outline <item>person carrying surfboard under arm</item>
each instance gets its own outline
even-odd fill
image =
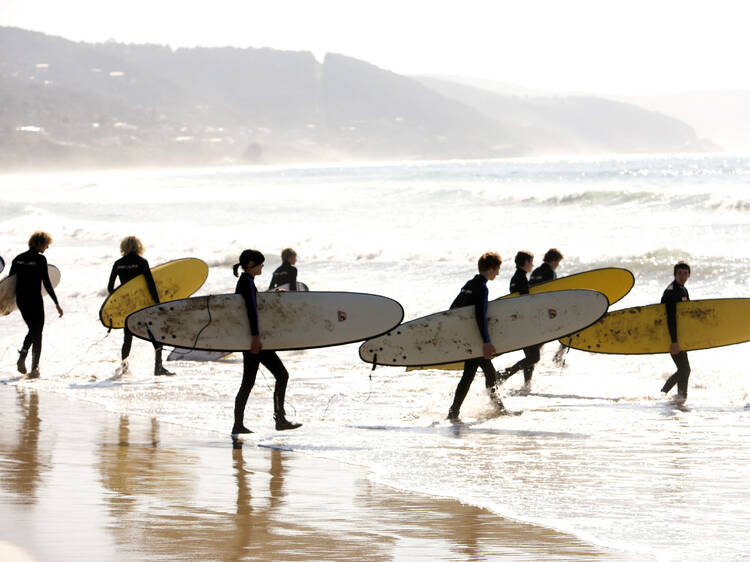
[[[147,260],[142,257],[144,247],[140,239],[134,236],[127,236],[120,242],[120,249],[122,257],[114,262],[107,287],[109,294],[113,294],[115,281],[119,277],[121,285],[142,274],[145,278],[148,289],[156,304],[160,303],[157,289]],[[124,332],[124,340],[121,352],[122,363],[118,370],[118,374],[125,374],[129,371],[128,358],[130,353],[133,337],[126,326]],[[155,357],[154,376],[173,376],[174,374],[162,366],[162,348],[160,344],[154,343]]]
[[[274,416],[276,430],[289,430],[299,428],[302,423],[294,423],[286,420],[284,407],[285,395],[289,374],[275,351],[262,349],[257,304],[257,290],[254,279],[262,273],[265,257],[259,250],[247,249],[240,254],[239,262],[233,266],[233,272],[236,278],[241,267],[242,272],[236,285],[235,293],[242,295],[246,306],[251,333],[251,348],[243,352],[243,379],[235,399],[233,434],[253,433],[244,424],[244,412],[247,401],[255,382],[259,365],[262,364],[271,372],[275,379],[274,398]]]
[[[483,339],[483,357],[469,359],[464,362],[464,370],[455,392],[455,396],[447,417],[448,420],[455,421],[459,420],[459,411],[472,383],[479,366],[484,372],[486,385],[497,407],[501,410],[505,409],[502,402],[495,392],[497,377],[491,358],[495,355],[495,348],[490,339],[487,318],[488,296],[487,282],[496,279],[503,261],[497,253],[487,252],[481,256],[478,262],[479,273],[466,283],[451,305],[450,309],[473,305],[477,326]]]
[[[529,287],[542,283],[555,280],[557,277],[556,270],[563,258],[561,252],[555,248],[551,248],[545,253],[542,265],[532,271],[529,279],[525,287],[525,294],[529,294]],[[524,384],[523,389],[526,391],[530,390],[531,382],[536,363],[540,360],[540,355],[543,344],[538,344],[524,349],[525,358],[514,365],[508,368],[500,375],[501,383],[508,379],[519,370],[523,369],[524,377]],[[525,272],[518,276],[518,270],[511,282],[511,292],[521,291],[525,277]],[[518,289],[514,289],[514,278],[519,287]]]
[[[671,339],[670,350],[670,355],[678,370],[667,379],[661,391],[666,394],[676,385],[678,389],[677,398],[680,402],[686,400],[687,396],[688,379],[691,372],[688,356],[686,351],[681,350],[678,340],[676,310],[677,303],[689,301],[689,295],[685,285],[691,274],[690,266],[686,262],[681,261],[674,265],[673,273],[674,279],[665,290],[660,301],[666,305],[667,325]]]
[[[297,253],[291,248],[286,248],[281,252],[282,263],[273,273],[271,281],[268,290],[272,290],[283,285],[289,285],[289,291],[297,291],[297,270],[295,266],[297,259]]]
[[[27,371],[25,361],[30,347],[32,351],[32,358],[31,371],[27,378],[36,378],[40,377],[39,364],[42,347],[42,339],[45,316],[41,288],[43,283],[45,289],[55,304],[59,317],[63,317],[63,311],[59,304],[49,277],[47,261],[43,254],[52,242],[52,237],[46,232],[38,231],[33,233],[28,242],[29,249],[15,257],[12,261],[9,275],[16,275],[17,280],[16,289],[16,302],[23,319],[28,327],[28,332],[24,339],[17,363],[17,370],[24,375]]]

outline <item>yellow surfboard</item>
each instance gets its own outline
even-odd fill
[[[530,294],[534,294],[560,290],[577,289],[590,289],[603,293],[608,299],[610,305],[620,300],[630,291],[634,284],[634,276],[629,270],[621,268],[601,268],[567,276],[530,287]],[[429,369],[452,370],[463,370],[463,362],[430,366],[408,367],[406,371]],[[521,293],[515,292],[504,296],[499,299],[518,297]]]
[[[208,275],[208,265],[202,260],[195,258],[183,258],[162,264],[151,269],[161,303],[189,297],[202,286]],[[121,285],[104,301],[99,314],[102,324],[108,328],[124,328],[127,315],[155,304],[147,286],[146,280],[143,274]]]
[[[671,341],[667,325],[666,304],[656,304],[647,306],[629,308],[608,313],[592,326],[571,336],[560,340],[564,345],[589,352],[614,354],[645,354],[668,353]],[[681,302],[676,305],[678,342],[682,350],[689,351],[724,346],[750,341],[750,298],[728,298]]]

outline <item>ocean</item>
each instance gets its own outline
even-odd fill
[[[107,332],[97,318],[113,261],[119,257],[119,239],[132,233],[142,239],[151,266],[180,257],[200,257],[211,266],[207,282],[197,294],[234,292],[231,267],[244,247],[265,252],[267,268],[257,284],[265,289],[285,247],[297,250],[299,278],[313,290],[369,292],[394,298],[404,306],[406,320],[447,308],[465,281],[474,276],[479,255],[496,250],[504,260],[498,279],[489,283],[490,299],[506,295],[517,250],[533,251],[537,266],[547,248],[556,247],[565,255],[557,271],[560,276],[611,265],[632,270],[636,285],[613,309],[658,302],[678,259],[690,263],[693,273],[687,285],[692,299],[749,296],[750,255],[745,250],[750,229],[750,156],[668,156],[535,159],[99,172],[0,176],[0,254],[9,265],[34,230],[47,230],[55,239],[45,256],[63,272],[57,293],[66,315],[59,319],[48,298],[41,380],[20,381],[14,363],[26,328],[18,312],[0,319],[0,383],[60,393],[119,412],[213,432],[229,439],[234,398],[243,368],[240,354],[214,363],[168,362],[176,377],[153,378],[153,350],[147,342],[134,341],[130,374],[117,379],[122,331]],[[290,373],[286,412],[305,426],[293,432],[275,432],[272,417],[273,377],[262,369],[244,416],[256,446],[289,450],[366,468],[373,481],[394,488],[481,506],[505,517],[565,532],[634,560],[744,560],[750,535],[750,380],[747,367],[748,344],[689,353],[692,368],[688,403],[679,408],[658,391],[675,367],[668,356],[604,356],[571,350],[560,368],[551,360],[559,344],[546,344],[529,394],[521,393],[521,373],[503,385],[505,406],[521,415],[500,416],[493,410],[479,373],[455,425],[444,420],[461,373],[441,370],[413,371],[362,364],[356,345],[280,353]],[[514,364],[523,354],[514,351],[493,360],[498,369]]]

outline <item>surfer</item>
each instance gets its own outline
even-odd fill
[[[532,271],[528,282],[526,286],[526,294],[528,294],[528,288],[542,283],[555,280],[557,277],[556,270],[563,258],[563,256],[559,250],[555,248],[551,248],[544,255],[542,265]],[[543,344],[538,344],[524,349],[525,358],[506,370],[501,375],[501,381],[505,381],[517,371],[523,368],[524,376],[524,390],[529,391],[532,378],[536,363],[540,360],[540,354]],[[511,292],[515,292],[513,288],[513,280],[511,280]],[[519,275],[517,282],[522,283]],[[525,273],[523,276],[525,280]]]
[[[509,291],[512,293],[519,293],[523,295],[529,294],[529,282],[526,276],[533,270],[533,262],[534,256],[531,252],[523,251],[519,251],[515,257],[516,270],[510,281]],[[524,383],[525,387],[529,387],[535,364],[540,360],[540,345],[533,345],[523,349],[525,357],[510,367],[505,369],[500,376],[500,384],[508,379],[519,370],[523,369],[524,375]]]
[[[43,254],[52,242],[51,236],[47,232],[38,231],[33,233],[28,242],[29,249],[15,257],[12,261],[9,275],[16,275],[16,302],[23,319],[27,325],[28,332],[24,339],[17,363],[17,370],[24,375],[27,371],[25,361],[30,347],[32,351],[31,371],[27,378],[36,378],[40,377],[39,364],[42,346],[42,337],[45,318],[44,307],[41,290],[42,284],[55,304],[59,317],[63,317],[63,311],[59,304],[49,277],[47,261]]]
[[[674,265],[673,271],[674,279],[665,290],[661,299],[661,303],[666,304],[667,324],[671,340],[670,353],[672,359],[677,367],[677,371],[667,379],[661,391],[666,394],[677,384],[677,399],[684,401],[687,397],[688,380],[691,370],[688,358],[687,352],[682,350],[678,342],[676,308],[678,302],[690,301],[688,292],[684,285],[690,277],[691,272],[690,267],[687,263],[681,261]]]
[[[239,262],[232,267],[236,278],[241,267],[242,272],[236,285],[235,293],[243,295],[246,307],[251,331],[251,346],[249,351],[243,351],[243,379],[235,399],[233,434],[253,433],[244,424],[244,412],[247,401],[255,382],[258,368],[261,363],[271,372],[275,379],[274,398],[274,416],[276,430],[289,430],[299,428],[302,424],[288,421],[285,416],[284,404],[286,388],[289,376],[287,371],[276,352],[262,349],[257,306],[257,290],[254,279],[262,273],[265,258],[263,254],[257,250],[247,249],[240,254]]]
[[[271,281],[268,289],[269,291],[286,284],[290,285],[288,291],[297,291],[297,270],[295,266],[297,259],[297,253],[291,248],[286,248],[281,252],[282,263],[273,273]]]
[[[144,248],[140,240],[134,236],[127,236],[120,242],[120,250],[123,257],[115,261],[112,268],[108,284],[108,294],[113,293],[115,289],[114,284],[118,276],[121,285],[142,274],[145,278],[148,289],[156,304],[160,303],[157,289],[147,260],[142,257]],[[128,359],[131,348],[133,336],[126,326],[124,330],[124,340],[121,352],[122,363],[118,370],[118,374],[127,374],[129,370]],[[174,374],[162,366],[162,345],[154,342],[155,356],[154,376],[173,376]]]
[[[486,385],[494,402],[500,410],[504,410],[504,405],[494,389],[497,379],[496,372],[491,361],[496,352],[490,338],[487,317],[488,295],[487,282],[495,279],[499,273],[502,261],[501,257],[497,253],[487,252],[481,256],[478,262],[478,274],[464,285],[450,307],[450,309],[473,305],[478,328],[483,340],[483,357],[469,359],[464,362],[464,368],[462,377],[456,389],[454,399],[446,419],[453,421],[458,421],[460,408],[468,392],[478,368],[481,367],[484,373]]]

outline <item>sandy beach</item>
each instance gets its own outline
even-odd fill
[[[0,519],[0,555],[5,560],[141,560],[154,559],[209,560],[262,559],[268,560],[421,559],[481,560],[507,556],[514,559],[616,559],[620,556],[549,529],[505,520],[489,512],[453,501],[406,493],[372,483],[363,469],[288,451],[259,446],[251,440],[236,445],[219,434],[186,429],[145,417],[114,414],[95,405],[32,389],[33,383],[0,387]]]

